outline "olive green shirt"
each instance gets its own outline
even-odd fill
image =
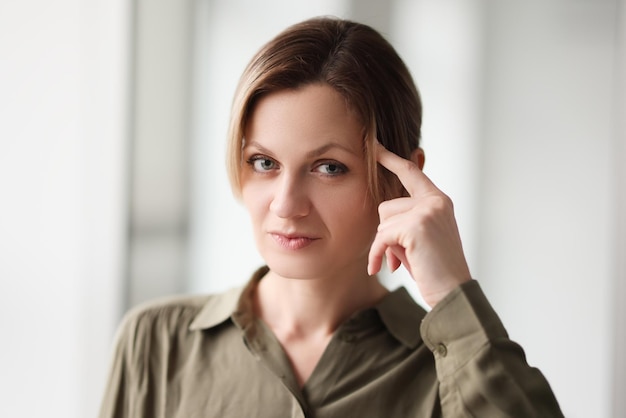
[[[308,381],[300,388],[281,345],[269,329],[253,312],[251,301],[257,283],[268,270],[264,268],[257,271],[247,286],[218,295],[181,297],[148,304],[134,309],[126,315],[117,333],[114,359],[99,418],[196,417],[242,418],[311,417],[321,418],[372,417],[561,417],[562,413],[547,382],[539,370],[528,366],[522,349],[510,339],[476,281],[470,281],[452,292],[428,314],[416,304],[404,288],[389,293],[378,305],[355,314],[337,329]]]

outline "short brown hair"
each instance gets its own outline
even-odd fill
[[[336,18],[323,17],[310,19],[294,25],[286,29],[260,49],[247,66],[239,82],[233,102],[228,139],[228,170],[232,188],[236,196],[240,196],[241,186],[240,181],[244,135],[247,123],[259,98],[280,90],[295,89],[314,83],[325,83],[340,93],[359,117],[364,126],[364,140],[363,147],[368,165],[370,194],[378,202],[400,195],[403,189],[396,177],[386,170],[377,171],[374,149],[376,139],[389,150],[405,158],[410,158],[411,152],[419,147],[422,112],[420,97],[408,69],[391,44],[377,31],[366,25]]]

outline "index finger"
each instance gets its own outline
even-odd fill
[[[439,191],[436,187],[422,171],[418,165],[412,161],[401,157],[388,150],[381,144],[377,142],[376,151],[376,159],[380,164],[396,175],[411,197],[432,191]]]

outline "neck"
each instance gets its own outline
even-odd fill
[[[334,277],[314,279],[289,279],[270,271],[259,283],[255,300],[257,313],[277,335],[290,336],[294,338],[307,338],[313,336],[327,336],[332,334],[340,324],[356,312],[376,304],[387,292],[375,276],[368,276],[365,272],[356,274],[345,273]]]

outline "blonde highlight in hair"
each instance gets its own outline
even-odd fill
[[[404,193],[397,177],[376,164],[375,145],[377,140],[389,150],[405,158],[410,158],[411,152],[419,147],[422,113],[421,101],[417,89],[407,68],[392,46],[377,31],[366,25],[336,18],[322,17],[304,21],[287,28],[259,50],[252,59],[241,76],[233,101],[228,137],[227,166],[232,189],[235,196],[240,197],[241,185],[242,154],[246,125],[259,99],[274,92],[289,89],[297,89],[310,84],[324,83],[339,92],[359,118],[364,127],[364,139],[363,148],[368,168],[370,196],[378,202],[398,196]]]

